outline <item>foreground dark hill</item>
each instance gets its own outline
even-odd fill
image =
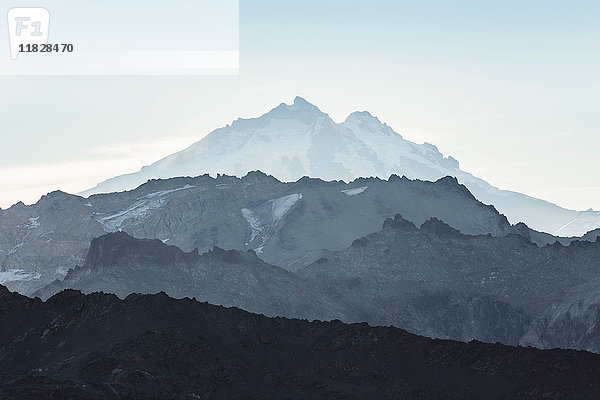
[[[312,322],[279,318],[273,319],[232,308],[228,309],[186,299],[175,300],[165,295],[132,295],[123,300],[108,294],[83,295],[76,291],[64,291],[45,302],[13,293],[0,285],[0,398],[35,399],[238,399],[391,399],[406,398],[437,399],[530,399],[549,398],[594,399],[600,397],[600,381],[596,378],[600,365],[600,356],[589,353],[565,350],[541,350],[475,342],[463,343],[419,337],[396,328],[370,327],[365,324],[346,325],[340,322]]]
[[[356,239],[380,229],[384,219],[399,213],[418,225],[434,215],[464,233],[502,236],[516,229],[492,207],[479,202],[453,178],[443,178],[436,182],[413,181],[395,176],[386,181],[378,179],[360,179],[350,184],[305,178],[295,182],[285,183],[257,171],[242,178],[220,176],[215,179],[208,176],[151,181],[132,191],[91,196],[87,199],[56,191],[44,197],[36,205],[26,206],[21,203],[0,212],[0,271],[23,270],[30,278],[8,284],[12,289],[29,294],[55,279],[64,277],[69,269],[84,262],[91,240],[108,232],[124,231],[137,238],[159,239],[189,252],[197,248],[201,254],[217,246],[224,249],[255,250],[263,261],[292,271],[309,264],[320,257],[324,249],[337,250],[347,247]],[[555,241],[550,235],[537,234],[532,240],[543,243]],[[519,231],[528,236],[530,231],[525,227]]]

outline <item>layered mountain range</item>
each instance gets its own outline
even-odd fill
[[[339,321],[324,322],[265,317],[233,308],[223,308],[187,299],[175,300],[162,293],[154,295],[131,295],[122,300],[113,295],[98,293],[87,295],[71,290],[63,291],[44,302],[13,293],[0,286],[0,397],[14,399],[190,399],[254,399],[275,398],[298,399],[389,399],[406,398],[447,399],[483,398],[494,399],[528,399],[551,398],[590,399],[600,396],[600,384],[595,373],[600,367],[600,355],[566,350],[541,350],[475,342],[465,343],[417,337],[394,327],[371,327],[366,324],[345,325]]]
[[[457,159],[443,156],[433,144],[417,144],[406,139],[368,112],[353,112],[343,123],[336,123],[325,113],[298,96],[291,105],[282,104],[258,118],[240,119],[225,127],[216,130],[188,148],[158,161],[138,172],[112,178],[81,194],[87,195],[133,189],[150,179],[186,176],[227,174],[241,177],[254,170],[260,170],[283,181],[295,181],[305,176],[330,180],[343,180],[348,182],[361,177],[378,177],[386,180],[393,174],[410,178],[434,181],[446,176],[454,176],[471,191],[476,198],[486,204],[492,204],[514,224],[522,222],[536,230],[560,236],[580,236],[589,231],[600,227],[600,212],[568,210],[548,202],[518,193],[499,189],[460,169]]]
[[[162,291],[176,297],[192,297],[215,304],[238,307],[263,314],[313,319],[340,319],[347,322],[366,322],[376,325],[394,325],[422,335],[468,341],[472,339],[509,344],[531,345],[542,348],[555,347],[582,349],[600,352],[600,336],[596,326],[600,313],[600,292],[596,288],[600,279],[600,242],[574,242],[566,247],[558,243],[540,248],[522,236],[514,234],[498,237],[487,235],[465,235],[434,217],[426,221],[419,228],[397,214],[394,219],[387,219],[380,231],[355,240],[347,249],[326,252],[318,260],[294,273],[262,262],[253,251],[243,252],[216,248],[200,256],[196,251],[186,253],[159,240],[135,239],[122,232],[103,236],[93,241],[84,265],[71,270],[63,280],[58,280],[33,294],[45,299],[64,289],[73,288],[88,293],[96,291],[112,292],[124,297],[131,293],[154,293]]]
[[[376,178],[360,179],[348,184],[340,181],[328,182],[317,179],[303,178],[296,182],[281,182],[258,171],[241,178],[221,175],[215,179],[207,175],[191,178],[178,178],[151,181],[131,191],[96,195],[85,198],[60,192],[52,192],[30,207],[19,203],[7,210],[0,210],[0,269],[9,275],[5,280],[10,287],[23,293],[31,293],[57,278],[63,278],[69,269],[84,262],[91,240],[108,232],[124,231],[134,237],[158,239],[187,251],[197,249],[201,254],[217,246],[224,249],[253,250],[266,262],[292,271],[316,261],[326,250],[339,250],[349,246],[355,239],[379,230],[384,219],[398,213],[418,225],[434,215],[467,234],[489,234],[501,236],[518,231],[540,245],[554,242],[557,238],[533,231],[522,225],[513,226],[492,207],[479,202],[453,178],[444,178],[435,182],[413,181],[395,176],[386,181]],[[557,239],[567,244],[571,239]]]
[[[0,397],[75,398],[247,398],[262,397],[319,398],[413,397],[438,398],[556,398],[572,393],[572,382],[588,386],[577,395],[596,397],[598,389],[587,373],[577,374],[578,368],[593,368],[598,356],[579,352],[533,350],[495,345],[433,341],[397,329],[432,338],[600,352],[600,232],[597,212],[578,213],[516,193],[504,192],[463,171],[452,157],[445,157],[431,144],[418,145],[405,139],[367,112],[353,113],[341,125],[299,97],[290,105],[283,104],[257,119],[241,120],[214,132],[190,148],[158,162],[136,174],[113,178],[83,196],[54,191],[30,206],[20,203],[0,212],[0,285],[0,316]],[[239,308],[263,316],[197,303]],[[437,373],[448,377],[430,382]]]
[[[76,288],[88,293],[101,290],[125,297],[131,293],[166,292],[175,297],[194,297],[215,304],[238,307],[267,315],[317,319],[328,319],[396,326],[432,337],[534,345],[538,347],[562,347],[600,351],[595,331],[600,293],[595,288],[599,276],[597,231],[591,231],[583,238],[561,238],[532,230],[524,224],[511,225],[494,207],[482,204],[455,178],[447,177],[434,182],[407,179],[393,175],[387,180],[364,178],[349,183],[308,178],[286,183],[258,171],[241,178],[223,175],[153,180],[131,191],[81,197],[54,191],[31,207],[19,204],[0,212],[0,257],[5,284],[14,290],[47,298],[63,289]]]

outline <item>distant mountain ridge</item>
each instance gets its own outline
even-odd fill
[[[296,97],[292,105],[282,104],[258,118],[240,119],[223,128],[217,129],[186,149],[168,156],[137,172],[112,178],[81,194],[87,196],[97,193],[103,193],[133,189],[150,179],[186,176],[227,174],[241,177],[254,170],[260,170],[284,181],[295,181],[304,176],[349,182],[357,178],[375,176],[386,180],[393,174],[410,178],[434,181],[445,176],[454,176],[482,202],[493,205],[513,223],[524,222],[533,229],[561,236],[580,236],[600,226],[600,212],[594,211],[579,212],[562,208],[551,203],[514,192],[500,190],[467,172],[461,170],[457,159],[443,156],[433,144],[425,143],[420,145],[407,140],[368,112],[354,112],[342,123],[336,123],[326,114],[302,98]]]

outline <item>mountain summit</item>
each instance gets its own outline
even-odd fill
[[[445,176],[454,176],[484,203],[492,204],[514,224],[524,222],[534,229],[562,236],[581,235],[600,226],[600,212],[579,212],[562,208],[553,204],[518,193],[500,190],[460,169],[458,161],[452,157],[446,157],[433,145],[428,143],[418,144],[407,140],[367,111],[353,112],[341,123],[337,123],[317,107],[300,97],[296,97],[291,105],[283,103],[258,118],[240,119],[225,127],[217,129],[186,149],[166,157],[134,173],[114,177],[81,194],[87,195],[133,189],[150,179],[200,175],[205,173],[244,176],[250,171],[259,170],[285,181],[294,181],[306,176],[330,180],[351,181],[359,177],[378,177],[386,179],[393,174],[410,178],[434,181]]]

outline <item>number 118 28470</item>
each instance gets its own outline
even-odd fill
[[[72,53],[74,49],[73,44],[19,44],[19,52],[24,53]]]

